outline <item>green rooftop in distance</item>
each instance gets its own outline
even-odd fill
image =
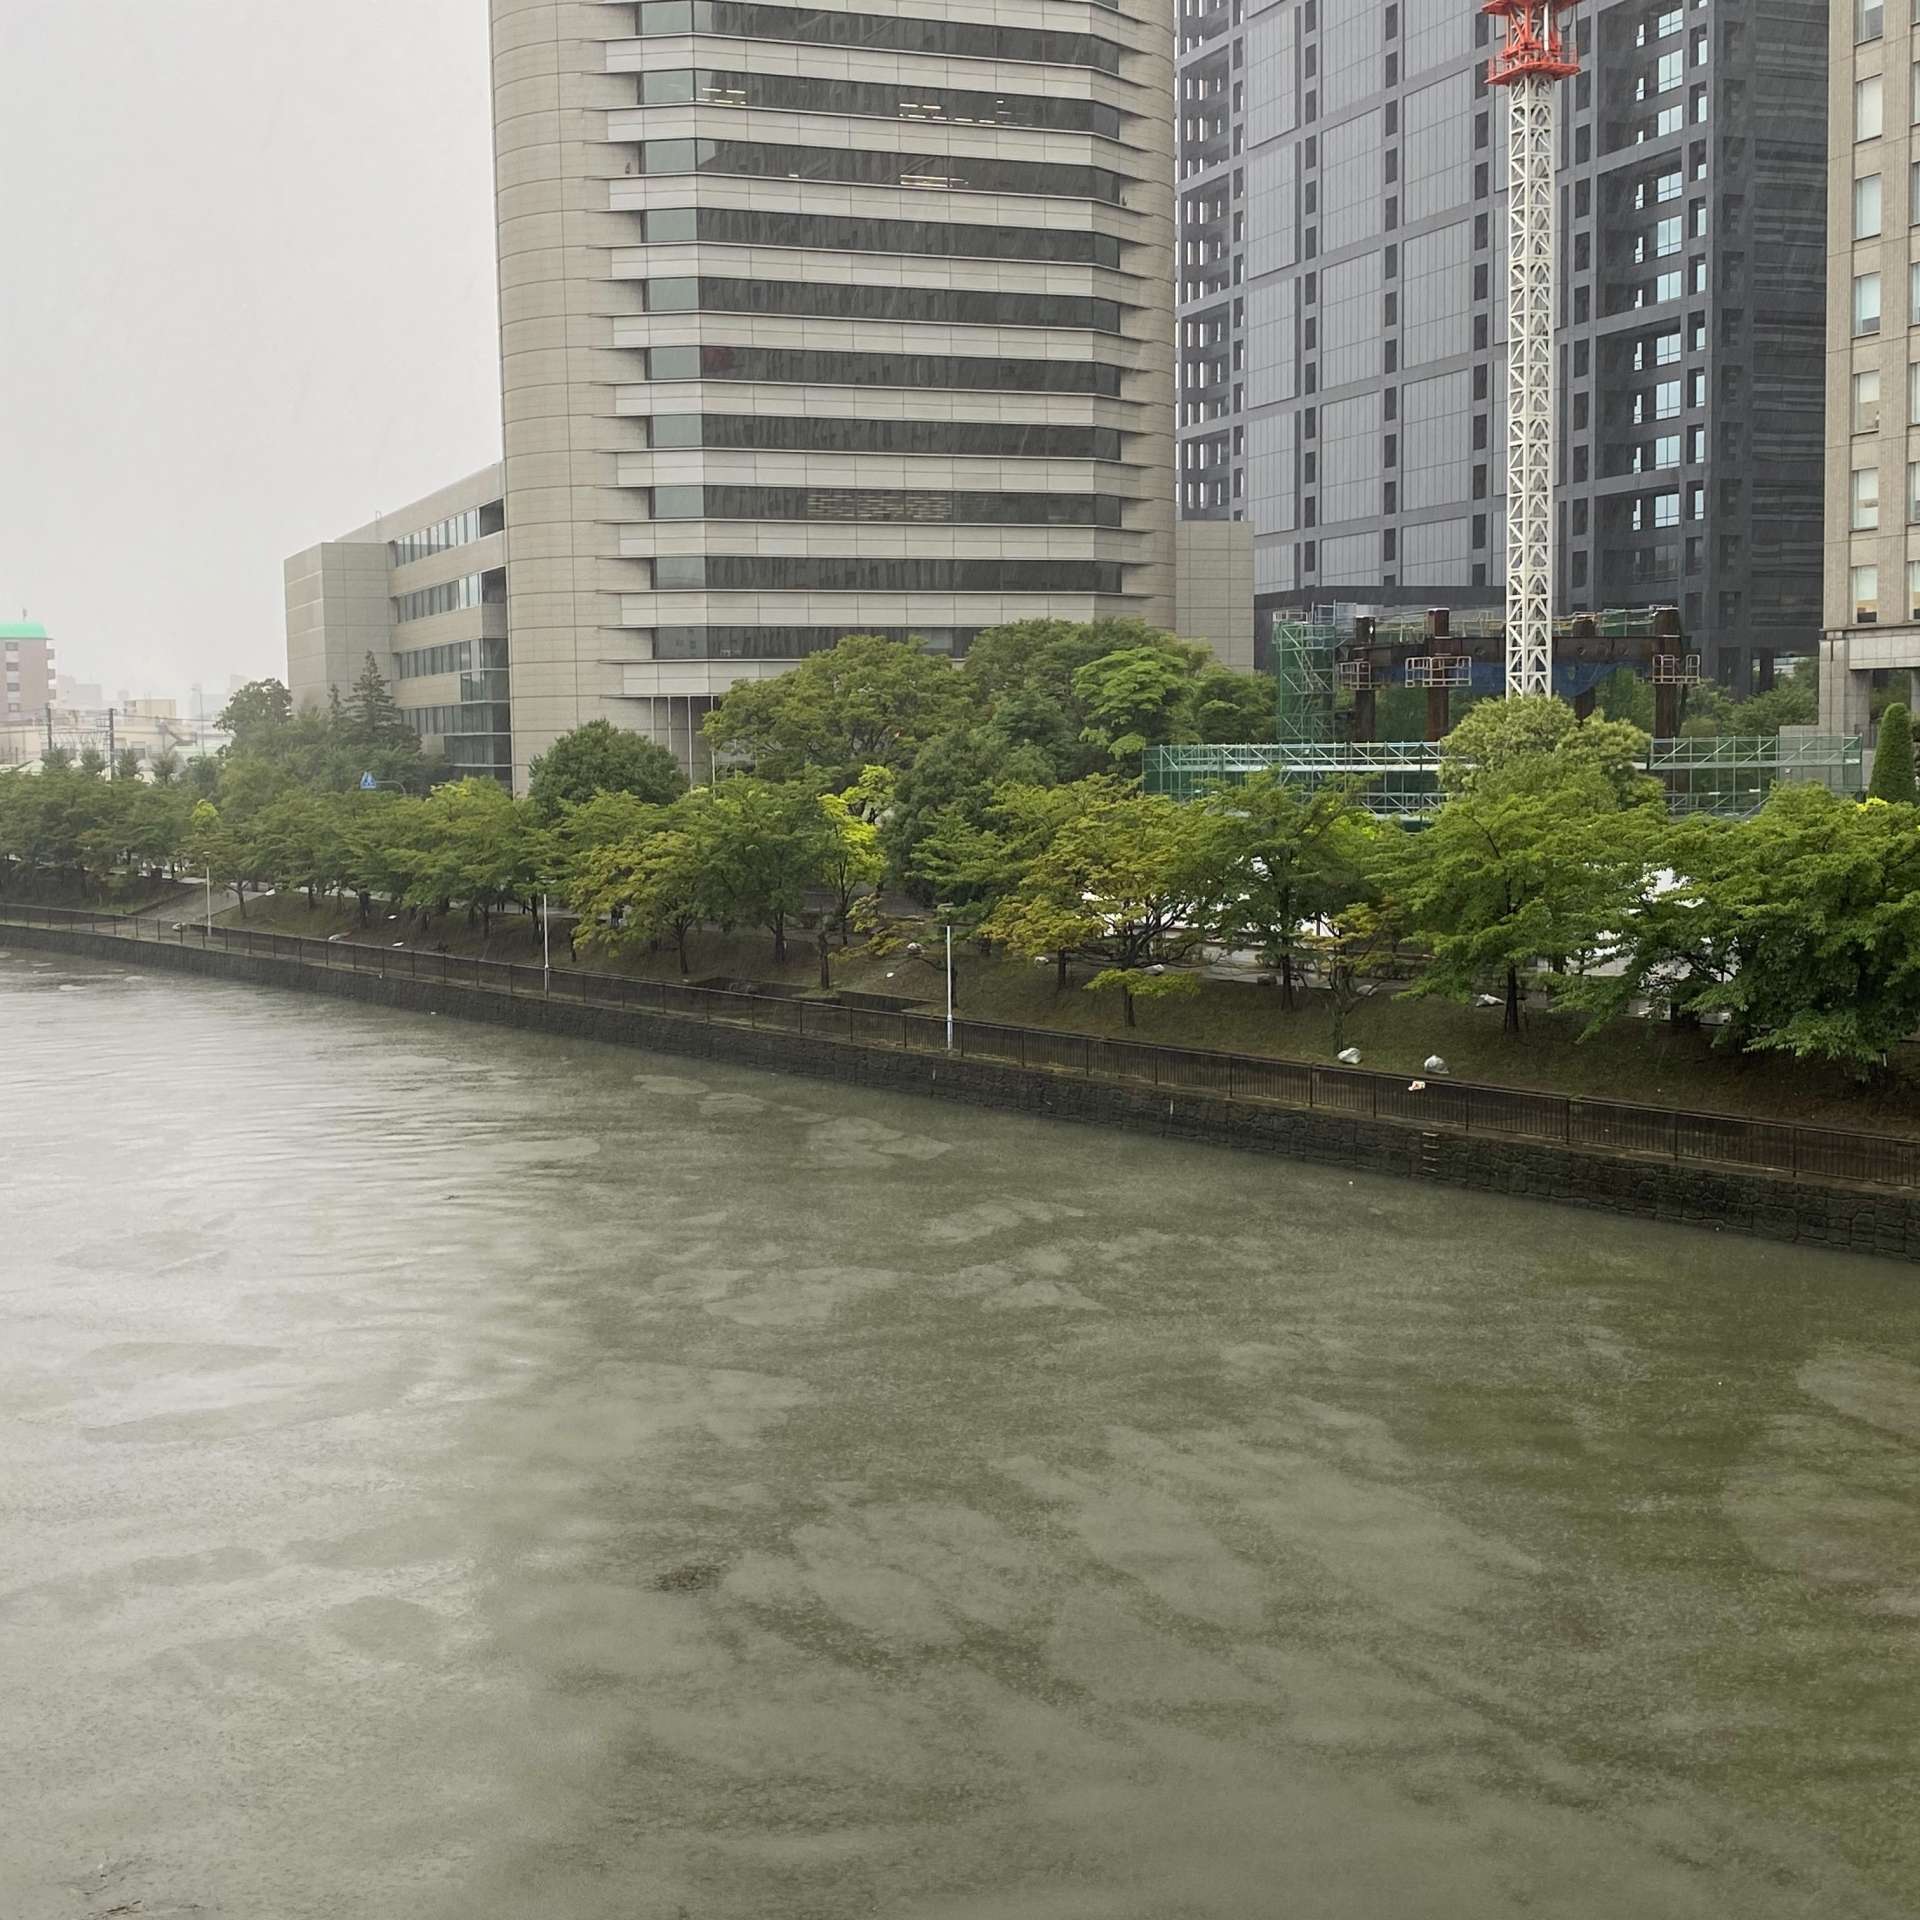
[[[46,641],[51,637],[43,625],[27,622],[0,623],[0,640],[29,640]]]

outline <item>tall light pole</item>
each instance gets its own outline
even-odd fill
[[[1507,499],[1506,510],[1507,627],[1507,696],[1552,693],[1554,566],[1556,222],[1556,90],[1558,83],[1578,71],[1578,60],[1561,32],[1559,17],[1575,0],[1485,0],[1483,12],[1505,22],[1506,42],[1489,63],[1489,81],[1507,89],[1509,108]]]

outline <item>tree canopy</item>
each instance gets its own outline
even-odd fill
[[[546,821],[557,819],[565,807],[588,802],[601,793],[625,794],[652,805],[667,805],[686,789],[686,782],[672,753],[637,733],[600,718],[565,733],[531,763],[528,793],[537,814]]]

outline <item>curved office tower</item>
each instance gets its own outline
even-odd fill
[[[598,716],[646,731],[695,763],[703,712],[734,681],[777,673],[848,632],[881,632],[959,651],[979,629],[1025,617],[1172,619],[1172,14],[1170,0],[905,0],[799,7],[734,0],[492,0],[509,596],[517,773],[561,731]]]

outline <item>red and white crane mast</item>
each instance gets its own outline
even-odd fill
[[[1483,12],[1505,23],[1506,42],[1490,61],[1489,81],[1507,90],[1509,105],[1507,518],[1507,696],[1551,693],[1553,648],[1556,253],[1556,87],[1579,69],[1577,58],[1562,31],[1559,18],[1576,0],[1484,0]]]

